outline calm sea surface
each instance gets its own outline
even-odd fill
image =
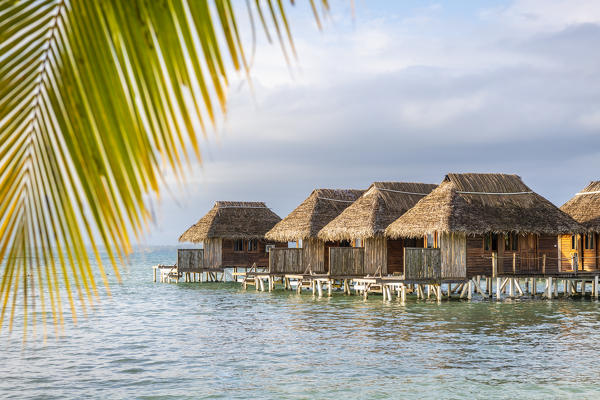
[[[14,333],[0,333],[0,397],[29,398],[343,398],[563,398],[600,398],[600,303],[589,300],[520,301],[499,303],[486,301],[418,302],[412,297],[404,306],[396,302],[384,304],[379,296],[372,296],[366,301],[359,297],[336,294],[331,298],[314,298],[308,293],[300,295],[280,290],[273,293],[244,292],[238,284],[161,284],[152,282],[151,266],[158,263],[174,262],[175,248],[161,248],[136,252],[131,258],[121,285],[112,284],[112,298],[103,297],[100,307],[74,326],[67,320],[64,336],[58,339],[51,334],[44,345],[40,337],[32,338],[23,346],[18,316]]]

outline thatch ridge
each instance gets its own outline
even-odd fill
[[[287,216],[272,228],[266,235],[266,239],[277,241],[289,241],[304,240],[310,238],[316,238],[319,231],[328,223],[336,217],[346,208],[362,195],[363,190],[347,189],[315,189],[307,199],[306,199]]]
[[[382,235],[389,224],[390,224],[412,207],[425,196],[438,186],[434,184],[407,182],[374,182],[365,193],[337,217],[326,225],[319,233],[318,237],[324,240],[340,240],[363,239]]]
[[[263,202],[217,201],[210,211],[181,235],[179,239],[180,242],[187,242],[198,243],[210,238],[239,239],[260,239],[264,238],[266,232],[282,219],[265,205],[267,204]]]
[[[563,205],[559,208],[585,227],[590,232],[600,233],[600,181],[591,181],[586,187]]]
[[[406,237],[420,237],[425,234],[435,232],[460,232],[472,235],[490,233],[505,233],[510,232],[519,233],[550,234],[577,233],[582,231],[583,227],[545,198],[534,192],[524,184],[518,175],[467,173],[464,174],[448,174],[439,186],[398,219],[388,226],[385,234],[391,238]]]

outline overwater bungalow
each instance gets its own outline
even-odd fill
[[[350,242],[328,241],[319,239],[317,235],[324,226],[336,217],[362,194],[364,190],[336,189],[316,189],[301,204],[272,228],[266,235],[267,240],[282,242],[296,242],[298,248],[280,249],[270,253],[269,271],[270,275],[303,274],[313,273],[318,274],[326,274],[329,269],[329,247],[350,246]]]
[[[593,181],[562,206],[561,210],[569,215],[586,228],[586,232],[581,235],[572,234],[560,236],[559,244],[561,255],[560,266],[563,271],[573,270],[574,265],[578,265],[580,270],[595,271],[599,269],[600,265],[598,258],[600,255],[598,251],[598,242],[600,230],[600,181]]]
[[[545,198],[534,192],[517,175],[468,173],[470,174],[448,174],[437,188],[418,202],[415,206],[389,225],[386,230],[387,237],[393,239],[406,237],[423,238],[427,247],[438,249],[439,270],[430,272],[442,279],[463,279],[478,276],[519,275],[530,276],[559,273],[558,262],[560,254],[558,247],[558,235],[582,232],[583,227]],[[405,259],[405,273],[407,268],[416,275],[429,275],[428,271],[412,271],[412,268],[423,268],[423,261],[416,255],[410,260]]]
[[[399,182],[374,182],[363,195],[348,207],[338,216],[326,225],[319,233],[318,237],[327,242],[341,241],[354,242],[357,248],[346,248],[330,247],[330,274],[335,276],[396,275],[401,275],[403,271],[403,265],[404,247],[423,247],[423,238],[407,238],[389,239],[384,236],[385,228],[438,186],[434,184]]]
[[[203,249],[180,249],[178,253],[178,264],[179,272],[223,272],[223,268],[248,268],[254,265],[265,268],[268,266],[268,249],[279,246],[287,248],[287,243],[279,243],[265,239],[265,234],[276,224],[281,221],[280,217],[267,207],[264,202],[217,201],[210,211],[180,236],[179,242],[203,243]]]

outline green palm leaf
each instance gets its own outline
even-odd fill
[[[217,114],[226,112],[227,63],[231,62],[234,69],[248,74],[248,65],[231,0],[128,0],[41,0],[19,1],[3,0],[0,5],[0,259],[5,263],[0,285],[0,329],[7,318],[11,328],[16,305],[21,298],[25,313],[24,336],[30,319],[35,325],[36,318],[27,315],[37,298],[43,319],[50,310],[57,331],[63,323],[61,287],[63,287],[74,321],[79,307],[84,312],[98,300],[98,291],[86,244],[90,245],[104,284],[109,289],[98,247],[106,248],[114,273],[119,275],[117,264],[131,251],[132,235],[137,238],[150,221],[150,214],[144,202],[147,193],[158,193],[162,179],[160,166],[166,163],[181,177],[183,165],[190,160],[185,146],[189,142],[196,158],[201,156],[195,124],[214,125]],[[287,16],[281,0],[257,2],[254,6],[268,36],[267,22],[271,23],[283,47],[285,34],[290,47],[295,54]],[[310,1],[318,23],[315,3]]]

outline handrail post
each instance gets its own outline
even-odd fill
[[[513,274],[516,274],[516,252],[513,252]]]
[[[492,275],[493,277],[497,277],[498,273],[498,259],[497,254],[496,252],[492,252]]]
[[[546,272],[546,256],[545,252],[542,256],[542,272],[545,276]]]

